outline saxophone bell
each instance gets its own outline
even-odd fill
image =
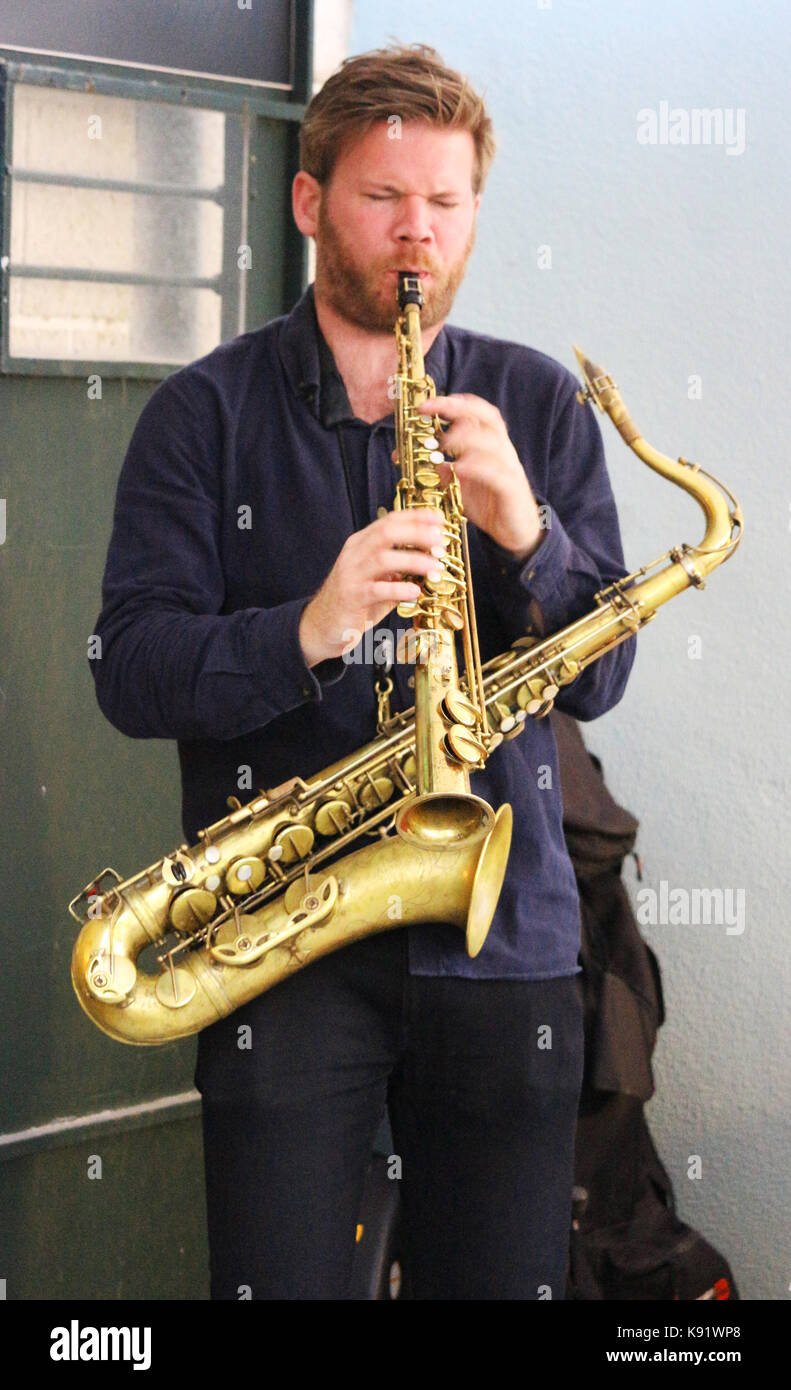
[[[417,847],[435,849],[456,848],[462,841],[472,842],[488,834],[494,822],[493,808],[486,801],[472,794],[430,792],[416,797],[406,805],[396,819],[395,828],[400,836]]]

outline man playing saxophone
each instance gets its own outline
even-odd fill
[[[396,637],[408,626],[397,612],[440,574],[446,539],[439,510],[394,510],[393,334],[399,273],[420,277],[422,346],[437,393],[425,410],[447,422],[441,449],[452,458],[467,520],[481,659],[491,659],[522,635],[550,633],[591,609],[596,592],[627,573],[597,424],[575,399],[576,381],[562,366],[537,351],[451,326],[447,319],[473,247],[477,215],[495,143],[482,99],[429,48],[379,50],[349,60],[313,99],[303,123],[292,209],[300,232],[316,241],[316,279],[290,314],[225,344],[160,384],[140,417],[122,469],[99,622],[104,658],[93,665],[99,703],[110,721],[130,736],[178,739],[186,839],[222,814],[228,792],[306,777],[372,739],[381,713],[382,667],[355,656],[366,633]],[[387,1105],[400,1169],[411,1286],[417,1299],[563,1298],[571,1201],[573,1145],[582,1063],[581,1009],[576,982],[580,906],[563,836],[556,752],[548,720],[529,721],[470,777],[470,791],[494,807],[513,807],[513,841],[502,893],[485,946],[473,960],[455,928],[418,923],[359,942],[311,964],[200,1034],[196,1083],[202,1094],[212,1298],[347,1298],[363,1179],[374,1138]],[[627,639],[558,694],[558,705],[580,719],[594,719],[619,701],[631,666],[635,642]],[[410,665],[396,661],[387,674],[393,713],[414,704]]]

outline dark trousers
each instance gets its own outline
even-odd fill
[[[418,1299],[561,1299],[564,1294],[569,1236],[574,1140],[582,1067],[582,1011],[576,976],[538,981],[414,977],[407,972],[406,932],[397,930],[365,940],[317,961],[201,1034],[195,1082],[203,1097],[203,1126],[212,1298],[277,1299],[347,1299],[366,1166],[387,1104],[399,1177],[412,1296]]]

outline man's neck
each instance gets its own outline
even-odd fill
[[[314,300],[319,326],[330,348],[337,368],[343,380],[352,410],[357,418],[372,423],[392,413],[391,379],[397,368],[396,346],[394,333],[367,330],[345,319],[324,299],[314,293]],[[421,334],[424,355],[428,351],[444,324],[439,322]]]

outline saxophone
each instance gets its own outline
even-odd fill
[[[440,580],[417,578],[422,594],[397,610],[413,620],[412,643],[415,666],[415,708],[390,716],[386,688],[380,692],[377,735],[370,743],[306,780],[296,777],[242,805],[229,797],[230,814],[199,833],[198,844],[179,848],[127,881],[107,867],[68,905],[80,928],[71,960],[72,983],[83,1010],[108,1035],[123,1042],[149,1046],[186,1037],[217,1021],[315,959],[364,937],[412,922],[452,923],[464,931],[469,955],[477,954],[485,940],[500,895],[511,839],[511,807],[492,808],[469,792],[469,776],[500,744],[520,735],[528,716],[544,717],[558,693],[588,666],[651,621],[660,606],[689,586],[703,588],[708,574],[732,555],[744,531],[740,506],[728,489],[694,462],[666,457],[648,445],[634,425],[610,376],[575,348],[584,381],[577,399],[604,411],[642,462],[691,494],[702,507],[707,525],[700,545],[681,544],[595,595],[593,611],[546,638],[524,637],[481,667],[478,651],[466,530],[457,479],[438,445],[442,421],[427,423],[418,406],[434,387],[424,371],[419,332],[420,280],[400,276],[396,332],[400,366],[395,382],[398,484],[395,506],[441,506],[448,547]],[[138,956],[152,947],[159,969],[154,973],[139,969]],[[455,652],[457,634],[464,650],[465,676],[459,680]],[[448,463],[451,481],[441,488],[437,464]],[[363,836],[373,843],[353,848]]]

